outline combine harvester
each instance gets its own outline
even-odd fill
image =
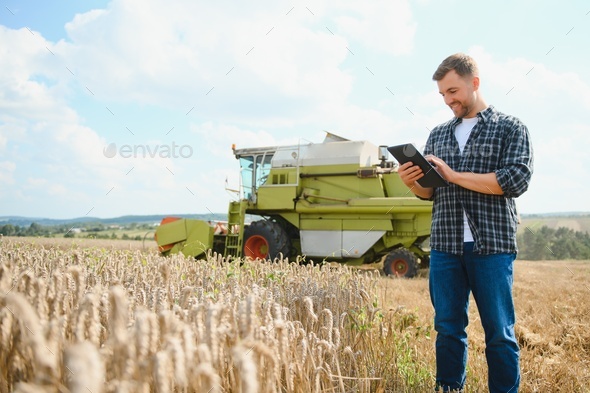
[[[323,143],[314,144],[236,149],[233,145],[233,153],[240,163],[241,173],[240,200],[230,202],[227,221],[223,226],[206,221],[173,217],[165,217],[156,231],[155,237],[162,255],[180,252],[188,256],[201,257],[210,249],[227,257],[273,260],[278,257],[295,257],[299,255],[316,262],[335,261],[356,265],[377,262],[383,259],[383,270],[386,275],[413,277],[419,267],[429,267],[429,252],[423,245],[430,235],[432,203],[416,198],[402,182],[397,173],[397,164],[388,160],[389,154],[385,145],[378,147],[366,141],[351,141],[328,133]],[[246,214],[258,216],[257,220],[245,225]]]

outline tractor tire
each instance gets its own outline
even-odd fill
[[[418,266],[416,255],[404,248],[400,248],[389,252],[386,256],[383,267],[383,271],[386,276],[391,276],[409,278],[413,277],[417,274]]]
[[[285,230],[276,222],[263,220],[253,222],[245,228],[243,244],[243,253],[244,257],[249,257],[254,259],[273,260],[281,257],[285,258],[290,256],[291,244],[288,236]]]

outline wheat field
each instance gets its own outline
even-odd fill
[[[334,264],[316,265],[302,261],[263,263],[255,261],[227,261],[215,254],[198,261],[178,256],[163,259],[152,250],[141,250],[135,245],[119,243],[115,246],[79,243],[57,244],[36,240],[5,238],[0,241],[0,392],[302,392],[431,392],[434,382],[434,337],[426,277],[407,280],[382,277],[375,265],[359,269]],[[580,262],[516,262],[515,290],[522,371],[521,392],[590,392],[590,345],[589,264]],[[470,345],[467,393],[487,391],[483,336],[474,304],[470,310]]]

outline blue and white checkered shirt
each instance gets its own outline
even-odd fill
[[[524,193],[528,188],[533,170],[533,151],[527,127],[517,118],[497,111],[492,105],[478,114],[478,122],[472,130],[462,154],[455,137],[455,128],[462,120],[455,118],[434,128],[426,143],[424,154],[432,154],[442,159],[455,171],[479,174],[495,172],[497,180],[504,193],[503,195],[482,194],[451,183],[448,187],[435,188],[433,196],[433,217],[430,243],[431,249],[460,255],[463,251],[463,211],[465,211],[474,240],[474,252],[482,254],[509,253],[517,253],[516,236],[518,217],[514,199]]]

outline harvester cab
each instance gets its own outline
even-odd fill
[[[301,256],[314,261],[336,261],[351,264],[362,264],[382,261],[385,274],[409,277],[415,275],[418,268],[428,266],[429,252],[425,244],[430,235],[431,203],[415,198],[399,178],[396,165],[388,159],[388,153],[384,146],[378,147],[367,141],[351,141],[329,133],[323,143],[237,149],[232,145],[233,152],[240,165],[240,200],[230,202],[226,224],[228,229],[217,234],[212,225],[203,225],[203,221],[167,217],[156,231],[157,244],[163,254],[178,252],[197,257],[211,249],[228,257],[260,259],[290,258]],[[246,215],[257,218],[247,223]]]
[[[253,204],[256,204],[257,189],[265,184],[268,178],[272,165],[272,159],[278,147],[274,147],[252,148],[236,150],[234,145],[232,147],[235,157],[240,161],[240,176],[241,186],[240,184],[241,197]]]

